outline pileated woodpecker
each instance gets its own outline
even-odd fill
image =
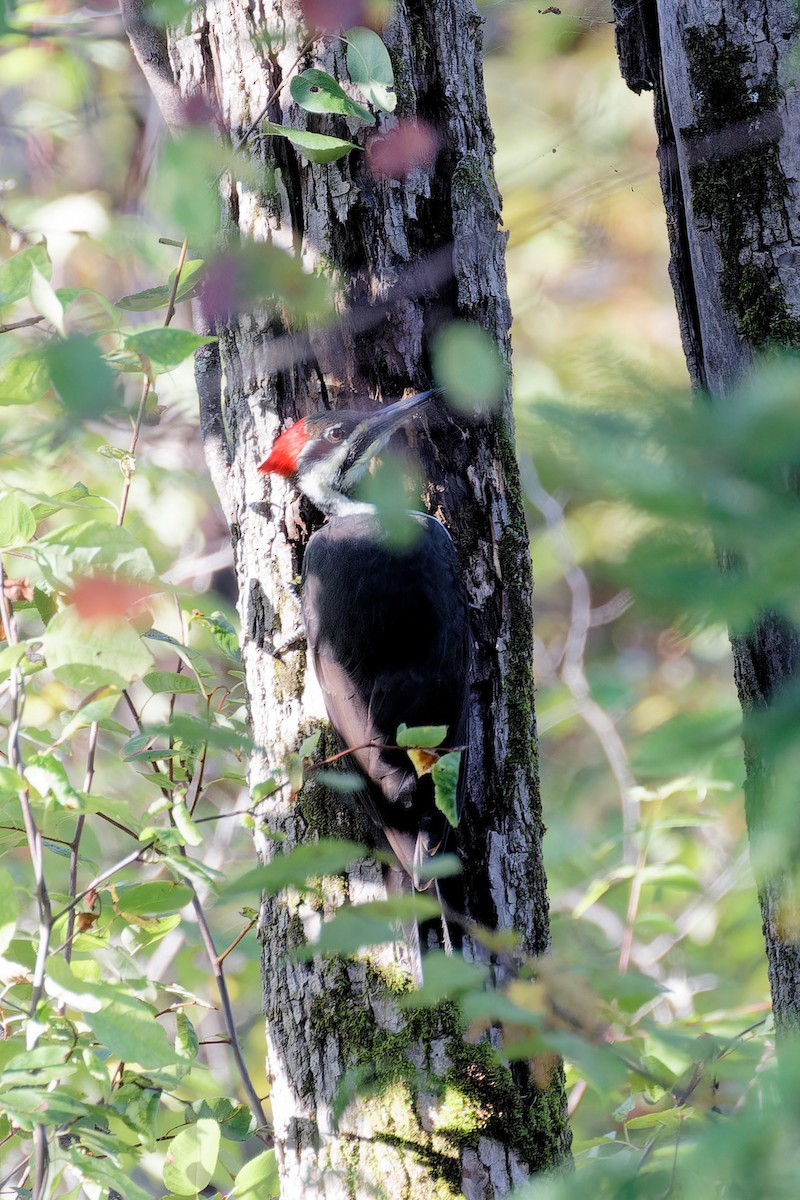
[[[408,513],[417,530],[409,545],[400,545],[388,534],[374,505],[358,498],[357,487],[372,461],[396,431],[425,405],[433,393],[426,391],[374,412],[333,411],[299,420],[279,436],[259,470],[289,478],[328,519],[306,545],[302,571],[302,612],[313,666],[323,694],[330,722],[364,779],[366,804],[405,871],[421,891],[429,885],[422,869],[445,845],[449,823],[435,805],[430,774],[418,778],[407,752],[396,748],[397,726],[446,725],[448,746],[464,746],[466,735],[470,646],[468,604],[455,548],[445,527],[429,514]],[[462,760],[460,795],[465,772]]]

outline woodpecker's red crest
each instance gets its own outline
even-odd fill
[[[306,422],[305,418],[301,418],[279,436],[273,445],[269,455],[259,466],[258,470],[263,473],[274,473],[290,479],[297,471],[298,459],[303,447],[313,435]]]

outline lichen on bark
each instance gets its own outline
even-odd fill
[[[782,126],[770,118],[783,97],[775,64],[759,73],[753,48],[733,42],[724,20],[719,25],[701,29],[693,26],[684,32],[688,71],[694,94],[697,118],[681,131],[696,159],[690,170],[691,203],[698,223],[714,233],[722,255],[721,294],[723,305],[735,316],[740,336],[756,350],[770,345],[793,346],[800,344],[800,320],[792,314],[770,258],[770,246],[783,240],[775,224],[787,226],[782,210],[791,198],[780,159],[779,142]],[[762,232],[759,246],[759,231],[770,227],[768,239]],[[707,143],[698,154],[700,142]]]

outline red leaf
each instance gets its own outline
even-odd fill
[[[80,618],[88,621],[122,617],[145,598],[153,594],[153,587],[147,585],[103,575],[78,579],[68,599],[74,606]]]
[[[401,178],[410,171],[432,165],[435,160],[440,140],[435,130],[427,123],[419,119],[401,121],[385,134],[374,135],[369,139],[366,150],[367,167],[376,178]]]

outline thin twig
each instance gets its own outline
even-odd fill
[[[175,314],[175,304],[181,276],[185,264],[188,247],[188,238],[185,238],[181,246],[179,258],[171,291],[164,321],[164,328],[169,326]]]
[[[133,428],[131,441],[128,453],[131,461],[134,457],[143,420],[147,400],[150,390],[150,377],[145,373],[143,380],[139,404]],[[131,485],[136,462],[130,461],[124,465],[124,479],[122,495],[117,520],[117,524],[120,528],[124,522]]]
[[[564,570],[565,580],[571,594],[570,627],[563,655],[561,677],[574,699],[577,712],[596,734],[615,779],[619,791],[623,830],[623,858],[626,863],[635,864],[638,858],[634,837],[639,820],[639,807],[634,790],[634,781],[623,742],[610,715],[593,699],[585,672],[584,662],[588,633],[594,622],[587,576],[578,566],[564,526],[564,512],[557,500],[542,486],[532,459],[528,455],[519,462],[527,495],[544,517],[554,550]]]
[[[69,897],[76,895],[80,845],[85,825],[85,814],[80,814],[76,822],[75,831],[70,849],[69,890]],[[99,724],[95,720],[90,727],[87,754],[87,759],[83,790],[85,794],[89,793],[93,784],[99,728]],[[75,910],[71,909],[68,915],[64,956],[67,962],[71,961],[73,936],[75,921]]]
[[[193,884],[189,880],[189,885],[192,889],[192,903],[205,949],[215,980],[220,1000],[222,1016],[240,1078],[251,1112],[255,1118],[258,1130],[265,1131],[269,1126],[259,1097],[251,1078],[244,1059],[238,1037],[235,1019],[223,967],[223,956],[217,954],[212,934],[206,918],[204,910]]]
[[[2,1193],[10,1181],[20,1172],[28,1168],[31,1160],[32,1155],[27,1155],[16,1164],[0,1181],[0,1195]],[[19,1189],[16,1193],[19,1194]]]
[[[589,585],[585,572],[577,565],[573,549],[565,530],[564,512],[560,504],[542,485],[532,459],[527,455],[519,465],[528,496],[544,517],[555,553],[564,570],[564,576],[571,595],[570,627],[564,649],[560,676],[574,700],[576,711],[595,733],[617,784],[621,807],[623,863],[633,866],[625,926],[620,944],[619,969],[624,974],[629,967],[646,860],[646,852],[643,846],[637,846],[636,832],[640,821],[640,809],[624,744],[610,715],[592,696],[584,664],[589,629],[598,621],[592,609]]]
[[[242,931],[227,948],[218,957],[220,965],[225,959],[237,946],[257,923],[257,918],[253,918]]]
[[[135,463],[135,455],[141,430],[151,383],[149,374],[145,372],[138,410],[134,423],[128,455],[132,461],[126,465],[122,496],[116,524],[121,527],[124,522]],[[186,256],[188,244],[188,239],[183,240],[171,292],[168,307],[163,326],[168,327],[175,313],[175,301]]]
[[[20,740],[20,732],[25,699],[24,681],[18,666],[13,666],[10,676],[10,691],[11,713],[8,740],[8,762],[24,782],[19,792],[19,800],[35,882],[35,891],[39,915],[38,945],[32,981],[32,990],[29,1012],[31,1019],[35,1014],[44,989],[45,966],[49,948],[53,923],[51,906],[44,871],[42,838],[33,814],[28,786],[24,781],[24,768]],[[49,1169],[49,1153],[46,1127],[37,1123],[33,1128],[32,1200],[43,1200]],[[5,593],[6,578],[4,566],[0,555],[0,613],[9,646],[17,644],[19,639],[12,605]]]
[[[304,57],[316,39],[310,38],[301,48],[297,56],[291,65],[283,74],[282,80],[268,97],[258,114],[232,147],[234,155],[242,148],[249,137],[261,123],[267,115],[270,107],[290,80],[293,73]],[[214,182],[219,182],[222,176],[221,173]]]
[[[34,326],[44,319],[42,316],[32,316],[10,323],[4,324],[0,324],[0,334],[14,331],[18,329]]]
[[[121,870],[135,862],[146,852],[154,847],[155,842],[151,841],[140,846],[109,868],[96,875],[90,883],[74,896],[53,918],[54,924],[70,913],[81,901],[90,892],[97,889],[101,884]]]

